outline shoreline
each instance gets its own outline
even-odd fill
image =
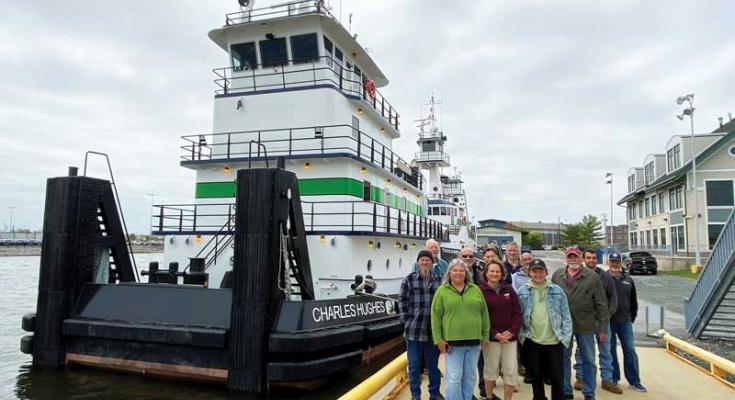
[[[2,246],[0,249],[0,257],[32,256],[40,256],[42,246]],[[163,244],[159,245],[133,245],[133,253],[137,254],[152,253],[159,253],[163,252]]]

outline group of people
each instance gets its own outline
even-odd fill
[[[597,267],[597,252],[570,247],[565,250],[566,266],[554,272],[549,281],[546,263],[527,252],[521,253],[516,243],[508,243],[503,261],[501,249],[490,245],[484,249],[481,264],[471,248],[462,248],[459,257],[448,262],[441,259],[439,243],[430,239],[418,254],[414,270],[402,282],[399,299],[400,318],[404,325],[408,359],[409,384],[412,399],[421,399],[421,371],[427,369],[429,398],[433,400],[445,399],[440,390],[442,376],[438,368],[439,354],[445,354],[446,400],[472,400],[477,382],[481,398],[496,399],[495,383],[502,375],[504,399],[510,400],[517,389],[520,374],[525,375],[524,382],[532,384],[534,400],[546,399],[545,384],[551,385],[551,400],[573,399],[573,389],[581,390],[586,400],[594,399],[597,373],[595,350],[597,346],[603,389],[620,394],[620,369],[617,354],[617,341],[622,345],[625,378],[634,390],[646,392],[646,388],[641,384],[631,325],[637,316],[637,298],[633,280],[622,271],[621,256],[615,253],[609,254],[607,271]],[[575,383],[571,381],[573,352],[574,356]],[[572,342],[578,343],[575,354]]]

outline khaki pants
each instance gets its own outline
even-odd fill
[[[496,380],[498,376],[502,365],[503,379],[504,384],[515,386],[518,384],[517,346],[516,341],[500,343],[491,341],[487,352],[483,352],[484,362],[484,372],[483,370],[484,379],[489,381]]]

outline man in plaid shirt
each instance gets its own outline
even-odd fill
[[[430,251],[422,250],[418,255],[417,260],[418,270],[406,276],[402,282],[399,299],[400,315],[401,321],[404,325],[404,334],[406,338],[410,389],[412,399],[421,399],[421,382],[422,356],[428,371],[430,400],[444,400],[439,391],[441,377],[438,367],[439,350],[433,343],[431,333],[430,315],[431,303],[435,292],[441,283],[439,278],[432,275],[433,256]]]

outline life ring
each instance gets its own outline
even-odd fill
[[[374,82],[371,80],[367,80],[365,84],[365,88],[367,92],[367,93],[371,98],[375,98],[376,96],[376,88]]]

